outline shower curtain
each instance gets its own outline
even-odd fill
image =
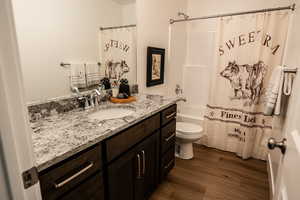
[[[271,137],[274,126],[275,117],[266,116],[263,114],[266,91],[272,70],[277,66],[282,64],[282,60],[285,46],[289,21],[289,12],[285,11],[277,11],[275,12],[243,15],[234,17],[228,17],[220,19],[219,23],[219,35],[216,66],[212,71],[209,99],[205,116],[205,128],[207,136],[205,141],[208,146],[227,151],[234,152],[239,156],[245,159],[252,157],[265,160],[267,152],[267,139]]]
[[[118,82],[120,79],[124,78],[128,79],[130,85],[136,82],[136,27],[125,28],[104,30],[100,32],[99,40],[100,54],[100,58],[102,65],[102,74],[109,78],[112,82],[114,81]]]

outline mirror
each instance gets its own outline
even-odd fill
[[[42,1],[30,0],[25,1],[21,0],[13,0],[14,13],[23,77],[25,88],[26,98],[28,103],[40,102],[51,99],[70,96],[72,93],[70,89],[73,83],[71,77],[79,71],[72,68],[80,68],[81,75],[87,86],[98,83],[100,79],[107,77],[113,82],[118,82],[123,78],[128,79],[130,85],[137,82],[136,72],[136,11],[135,0],[91,0],[87,1],[77,0],[46,0]],[[61,63],[66,64],[61,67]]]

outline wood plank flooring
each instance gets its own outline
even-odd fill
[[[170,173],[167,179],[162,183],[151,197],[150,200],[269,200],[269,190],[267,172],[266,162],[254,159],[244,160],[238,158],[235,154],[197,145],[194,149],[195,157],[191,160],[184,160],[176,159],[176,166]]]

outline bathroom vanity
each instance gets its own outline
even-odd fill
[[[138,200],[147,199],[159,184],[173,167],[175,163],[174,155],[175,151],[176,111],[178,98],[164,100],[163,97],[158,96],[150,98],[140,98],[136,103],[125,105],[136,109],[133,116],[103,121],[92,120],[87,118],[96,111],[71,111],[65,114],[64,119],[57,117],[53,119],[45,119],[39,120],[40,130],[34,133],[34,144],[36,152],[38,164],[39,177],[43,199],[79,199]],[[67,127],[60,128],[62,140],[57,142],[56,146],[52,143],[56,155],[50,155],[52,150],[41,146],[43,134],[51,134],[51,130],[43,131],[46,126],[51,124],[57,126],[56,122],[58,123],[69,117],[76,115],[80,122],[90,123],[90,125],[85,124],[85,131],[92,132],[96,135],[95,137],[85,136],[79,133],[83,131],[76,121],[71,127]],[[81,137],[81,143],[76,145],[72,138],[68,141],[63,137],[75,137],[68,134],[79,134],[75,138]],[[63,146],[63,143],[68,143],[73,140],[71,150],[61,150],[59,146]],[[106,109],[115,108],[115,105],[106,105],[100,109]],[[58,133],[52,130],[53,136],[58,138]],[[110,128],[106,129],[108,123],[112,123]]]

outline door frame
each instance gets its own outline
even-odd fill
[[[22,177],[21,173],[35,166],[32,141],[31,135],[32,131],[29,125],[28,114],[24,96],[24,89],[17,40],[13,14],[13,9],[11,0],[1,0],[0,3],[0,80],[0,111],[1,115],[0,120],[0,146],[4,159],[4,163],[6,170],[5,175],[8,181],[7,186],[11,195],[12,199],[21,200],[37,200],[41,199],[39,183],[27,189],[24,189]]]

